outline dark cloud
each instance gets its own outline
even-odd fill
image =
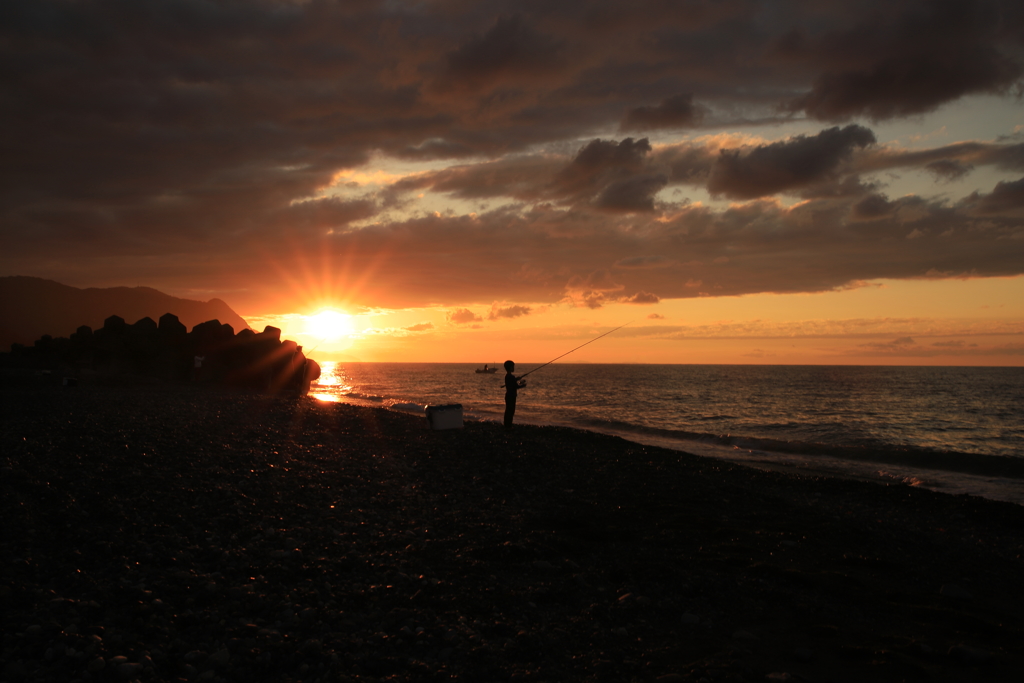
[[[641,291],[629,297],[623,297],[618,300],[622,303],[633,304],[654,304],[659,303],[661,299],[657,295],[650,293]]]
[[[668,184],[668,179],[664,174],[636,176],[612,182],[603,189],[595,201],[595,205],[605,210],[620,212],[650,212],[654,210],[654,195]]]
[[[0,5],[0,68],[3,72],[0,183],[0,272],[47,276],[81,286],[145,284],[253,306],[276,299],[291,307],[309,291],[374,305],[570,300],[584,307],[614,302],[622,292],[656,292],[662,297],[778,291],[820,291],[870,277],[916,277],[928,272],[1010,274],[1021,270],[1019,176],[1024,167],[1020,137],[909,151],[875,144],[870,130],[854,126],[742,148],[725,134],[658,145],[641,138],[605,139],[616,128],[663,130],[691,124],[727,132],[783,120],[777,105],[797,99],[811,117],[887,117],[922,111],[970,93],[1003,90],[1020,71],[1021,10],[1011,2],[775,3],[767,15],[762,4],[746,2],[544,3],[452,3],[148,0],[17,0]],[[1014,172],[992,190],[954,203],[882,197],[883,171],[911,167],[953,180],[971,167]],[[338,172],[373,167],[380,160],[461,161],[445,169],[439,162],[380,191],[358,188]],[[422,191],[473,202],[480,215],[429,215],[413,198]],[[685,203],[690,187],[749,202],[728,208]],[[769,197],[784,191],[807,201],[788,210]],[[453,307],[452,323],[481,322],[470,309]]]
[[[647,139],[636,140],[627,138],[619,142],[599,139],[589,142],[569,161],[549,154],[517,155],[496,161],[454,167],[405,179],[389,187],[390,192],[406,192],[427,189],[463,198],[509,197],[526,201],[551,201],[572,205],[589,205],[600,210],[623,213],[654,211],[654,195],[670,181],[665,173],[653,172],[648,158],[652,148]]]
[[[396,156],[403,159],[426,160],[463,158],[474,155],[477,151],[474,147],[463,142],[454,142],[442,139],[430,139],[415,145],[409,145],[394,152]]]
[[[642,167],[646,156],[653,150],[647,138],[637,140],[626,138],[621,141],[595,139],[579,150],[573,160],[561,173],[562,178],[569,183],[589,180],[602,173],[610,171],[633,170]]]
[[[713,145],[685,143],[666,146],[655,153],[653,160],[655,164],[668,168],[672,183],[698,184],[702,185],[706,182],[715,162],[719,155],[719,148]]]
[[[893,7],[893,13],[875,12],[848,28],[827,31],[815,40],[798,29],[787,34],[779,41],[779,54],[797,61],[819,60],[825,67],[815,79],[809,93],[793,101],[790,106],[820,120],[841,121],[860,116],[878,120],[923,113],[968,94],[1004,92],[1017,82],[1024,71],[1009,51],[999,49],[1000,35],[1015,12],[1004,14],[997,2],[960,2],[956,0],[941,0],[927,3],[910,3]]]
[[[1001,170],[1024,171],[1024,144],[960,142],[942,147],[910,151],[893,147],[875,146],[859,151],[851,164],[852,170],[863,173],[902,168],[920,168],[950,180],[959,178],[962,170],[970,171],[976,166],[992,166]]]
[[[912,337],[901,337],[888,342],[870,342],[858,346],[882,351],[893,350],[904,350],[917,344]]]
[[[512,319],[530,314],[532,307],[519,305],[504,306],[494,303],[488,316],[488,320],[507,319]]]
[[[649,255],[651,256],[644,256],[632,257],[621,259],[614,264],[615,268],[636,269],[642,269],[668,267],[672,264],[671,260],[663,256]]]
[[[850,216],[855,220],[872,220],[894,216],[902,209],[920,209],[927,210],[927,202],[919,197],[914,196],[902,197],[892,201],[884,194],[875,193],[867,196],[853,204],[850,210]]]
[[[448,315],[449,322],[456,324],[465,324],[483,321],[482,317],[465,308],[461,308],[451,312]]]
[[[574,275],[565,286],[566,301],[574,306],[595,309],[601,308],[606,303],[615,299],[609,297],[610,293],[622,290],[625,286],[615,281],[612,276],[607,270],[602,269],[591,272],[587,276]]]
[[[851,213],[856,219],[870,220],[884,217],[891,216],[894,211],[893,205],[884,195],[878,194],[872,194],[853,205]]]
[[[458,87],[458,83],[467,83],[475,87],[485,84],[493,84],[495,80],[512,75],[522,75],[534,77],[549,71],[561,61],[562,46],[559,41],[538,31],[527,23],[523,16],[518,14],[511,17],[499,17],[494,25],[482,36],[468,40],[448,55],[448,85]]]
[[[974,166],[957,159],[941,159],[926,164],[925,168],[938,178],[947,181],[952,181],[961,179],[971,172],[974,168]]]
[[[634,130],[638,131],[692,127],[701,124],[707,109],[694,104],[692,94],[684,94],[667,98],[655,107],[647,106],[639,107],[629,110],[620,125],[620,129],[624,131]]]
[[[749,150],[737,149],[722,149],[712,168],[707,185],[709,192],[737,198],[753,198],[799,189],[836,175],[839,166],[850,158],[855,150],[873,144],[876,140],[872,131],[857,125],[850,125],[843,128],[836,127],[825,130],[814,136],[797,136],[788,140],[759,146]]]
[[[990,194],[984,195],[975,195],[971,198],[977,200],[976,208],[980,213],[991,214],[1024,210],[1024,178],[1015,181],[999,182]]]
[[[657,313],[652,313],[647,316],[648,319],[661,320],[665,319],[665,316],[662,315]]]
[[[585,291],[607,292],[616,291],[623,289],[623,285],[617,283],[610,273],[606,270],[596,270],[585,276],[573,276],[569,281],[566,289]]]

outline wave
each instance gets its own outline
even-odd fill
[[[366,401],[370,401],[376,403],[384,404],[387,400],[385,397],[372,394],[366,394],[355,391],[341,394],[341,395],[347,398],[358,399]]]
[[[630,435],[653,437],[678,443],[683,451],[687,441],[735,447],[743,449],[806,456],[825,456],[857,461],[906,466],[984,476],[1024,478],[1024,458],[978,454],[908,446],[862,446],[840,445],[728,434],[724,435],[649,427],[619,421],[596,418],[581,418],[575,426],[596,431],[611,432],[628,439]]]
[[[425,411],[426,405],[413,402],[393,401],[388,401],[386,407],[391,410],[402,412],[418,414],[423,414]]]

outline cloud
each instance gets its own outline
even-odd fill
[[[977,212],[988,214],[999,213],[1024,209],[1024,177],[1018,180],[1006,182],[1002,181],[997,184],[991,193],[984,195],[973,194],[971,199],[976,201]]]
[[[445,305],[453,325],[484,322],[467,307],[481,301],[571,302],[592,307],[615,304],[625,293],[656,292],[661,298],[828,290],[871,279],[921,277],[928,273],[1015,275],[1024,269],[1024,224],[1018,195],[1024,152],[1019,136],[915,150],[877,142],[865,127],[811,128],[794,111],[824,120],[902,117],[975,93],[1002,92],[1020,79],[1021,10],[1012,2],[934,3],[895,0],[866,9],[857,3],[777,4],[769,22],[759,3],[516,3],[276,2],[34,2],[6,3],[0,27],[0,69],[15,76],[4,81],[3,165],[0,169],[0,272],[40,275],[82,286],[144,284],[176,292],[206,291],[246,310],[281,310],[327,296],[365,306]],[[960,179],[973,167],[989,186],[970,197],[944,197],[925,187],[904,198],[885,186],[888,171],[921,170],[944,181]],[[672,138],[671,131],[695,125],[708,135]],[[356,172],[378,180],[351,187]],[[808,131],[777,141],[778,131]],[[638,136],[607,139],[617,129]]]
[[[668,179],[665,175],[655,175],[637,176],[616,181],[605,187],[595,202],[596,206],[611,211],[632,213],[637,212],[649,212],[654,211],[654,195],[667,185]]]
[[[448,54],[448,70],[445,84],[449,87],[458,87],[461,83],[475,87],[489,86],[516,76],[535,77],[549,71],[561,61],[560,54],[562,48],[559,41],[538,31],[527,23],[521,13],[511,17],[499,17],[493,26],[482,36],[470,39]]]
[[[508,319],[512,319],[530,314],[532,307],[520,305],[502,306],[496,303],[493,303],[488,318],[489,320]]]
[[[566,289],[606,292],[617,291],[623,289],[623,286],[615,281],[610,272],[606,270],[596,270],[584,277],[578,276],[573,276],[566,285]]]
[[[661,320],[665,319],[665,316],[662,315],[657,313],[652,313],[647,316],[648,319]]]
[[[482,317],[465,308],[461,308],[451,312],[447,315],[449,322],[456,324],[465,324],[482,321]]]
[[[619,300],[621,303],[634,304],[654,304],[659,303],[661,299],[657,295],[641,291],[629,297],[620,297]]]
[[[614,267],[625,269],[640,269],[661,268],[671,266],[673,262],[664,256],[650,255],[646,256],[628,257],[615,262]]]
[[[1024,324],[1019,321],[935,319],[931,318],[906,318],[876,317],[878,318],[816,319],[785,321],[765,319],[742,321],[723,321],[698,325],[669,326],[665,325],[631,326],[618,333],[625,336],[671,340],[694,339],[724,340],[743,339],[785,340],[802,339],[829,339],[864,340],[863,344],[876,348],[890,349],[908,347],[919,347],[917,340],[923,338],[1023,336]],[[939,342],[936,346],[945,347],[946,342]],[[902,336],[894,338],[893,332]]]
[[[939,178],[948,181],[958,180],[964,177],[974,169],[973,165],[961,161],[957,159],[941,159],[926,164],[925,168]]]
[[[709,192],[742,199],[756,198],[781,192],[796,190],[835,176],[840,165],[851,157],[854,150],[876,143],[875,135],[869,130],[856,124],[841,129],[837,127],[824,130],[814,136],[796,136],[788,140],[755,147],[751,149],[722,149],[714,164],[707,185]]]
[[[576,202],[590,201],[595,198],[597,206],[614,211],[649,211],[653,209],[652,195],[667,183],[667,179],[659,175],[636,175],[644,170],[646,158],[652,149],[647,139],[626,138],[619,142],[608,140],[595,139],[579,150],[575,157],[557,175],[554,180],[556,191],[563,196],[571,198]]]
[[[433,329],[434,325],[431,323],[427,322],[425,323],[415,324],[404,329],[410,332],[418,332],[427,331]]]
[[[873,220],[881,218],[890,218],[897,217],[902,209],[915,210],[927,210],[927,202],[919,197],[913,196],[904,197],[890,201],[885,194],[875,193],[867,196],[853,204],[850,210],[851,217],[856,220]]]
[[[620,130],[626,131],[631,130],[649,130],[691,127],[698,125],[703,119],[706,112],[705,108],[694,104],[692,94],[681,94],[664,99],[658,106],[645,106],[634,108],[627,112],[620,126]]]
[[[829,121],[842,121],[859,116],[879,120],[924,113],[971,93],[995,93],[1007,91],[1022,75],[1021,66],[1001,46],[1000,36],[1020,15],[1016,12],[1006,13],[1000,3],[965,3],[948,0],[924,4],[910,3],[894,6],[895,13],[873,12],[846,28],[834,28],[812,38],[805,31],[793,30],[777,43],[780,56],[807,64],[816,59],[823,66],[807,94],[791,101],[790,109],[803,111],[812,118]]]
[[[917,344],[912,337],[902,337],[886,342],[871,342],[858,345],[863,348],[878,351],[895,351],[900,352],[905,351]]]

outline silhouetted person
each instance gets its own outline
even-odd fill
[[[508,360],[503,364],[507,374],[505,376],[505,400],[504,427],[507,429],[512,427],[516,404],[518,390],[526,386],[525,380],[517,378],[514,374],[515,365],[513,361]]]

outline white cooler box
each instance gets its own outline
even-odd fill
[[[450,404],[446,405],[429,405],[425,407],[425,412],[428,424],[433,430],[454,429],[463,428],[463,409],[461,404]]]

